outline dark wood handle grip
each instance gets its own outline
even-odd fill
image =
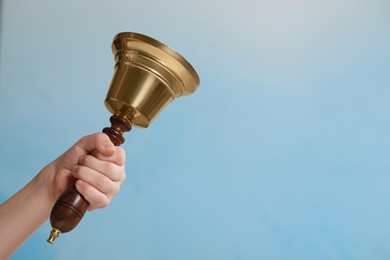
[[[76,227],[83,217],[88,207],[88,202],[76,189],[74,180],[71,185],[59,198],[56,202],[51,212],[50,220],[53,230],[49,239],[48,240],[49,243],[53,243],[60,233],[65,233],[70,231]],[[125,140],[123,136],[123,133],[131,130],[131,122],[123,117],[115,115],[110,118],[111,126],[103,129],[103,132],[108,135],[115,146],[121,145]]]
[[[88,206],[88,201],[79,193],[77,191],[75,187],[75,180],[70,187],[62,194],[56,202],[51,212],[50,219],[52,227],[58,229],[62,233],[68,232],[72,230],[80,222],[86,211]]]

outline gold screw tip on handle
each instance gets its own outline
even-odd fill
[[[61,232],[61,231],[55,228],[54,227],[50,233],[50,237],[47,239],[47,243],[48,242],[51,244],[53,244],[56,239],[57,238],[58,238]]]

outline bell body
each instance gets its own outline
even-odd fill
[[[194,69],[184,58],[171,48],[156,40],[147,36],[136,33],[120,33],[113,39],[112,49],[115,60],[115,69],[113,78],[105,100],[105,104],[109,111],[114,114],[118,112],[126,115],[130,117],[134,125],[140,127],[148,127],[163,109],[174,99],[183,95],[188,95],[194,92],[199,85],[199,77]]]
[[[159,78],[141,68],[137,67],[125,62],[121,62],[115,67],[114,75],[105,103],[110,112],[114,114],[119,111],[123,114],[128,114],[135,125],[141,127],[147,127],[158,115],[173,99],[172,93]],[[131,84],[132,87],[123,87],[124,84]]]

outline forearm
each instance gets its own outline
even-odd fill
[[[46,221],[50,216],[51,210],[59,197],[71,183],[75,178],[79,179],[77,189],[84,198],[88,200],[91,209],[105,207],[119,190],[120,185],[125,179],[125,153],[121,148],[115,147],[107,135],[102,133],[98,133],[84,137],[58,158],[47,166],[32,180],[22,189],[2,204],[0,206],[0,260],[9,258],[24,241]]]
[[[49,218],[53,203],[50,199],[47,193],[47,178],[43,169],[33,180],[31,180],[27,185],[14,195],[2,204],[0,206],[0,259],[6,259],[11,256],[23,242]]]

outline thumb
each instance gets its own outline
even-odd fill
[[[103,133],[94,133],[96,134],[89,135],[84,137],[79,140],[76,144],[80,149],[84,150],[85,154],[89,154],[96,150],[105,155],[109,156],[115,153],[115,147],[114,145],[107,135]]]

